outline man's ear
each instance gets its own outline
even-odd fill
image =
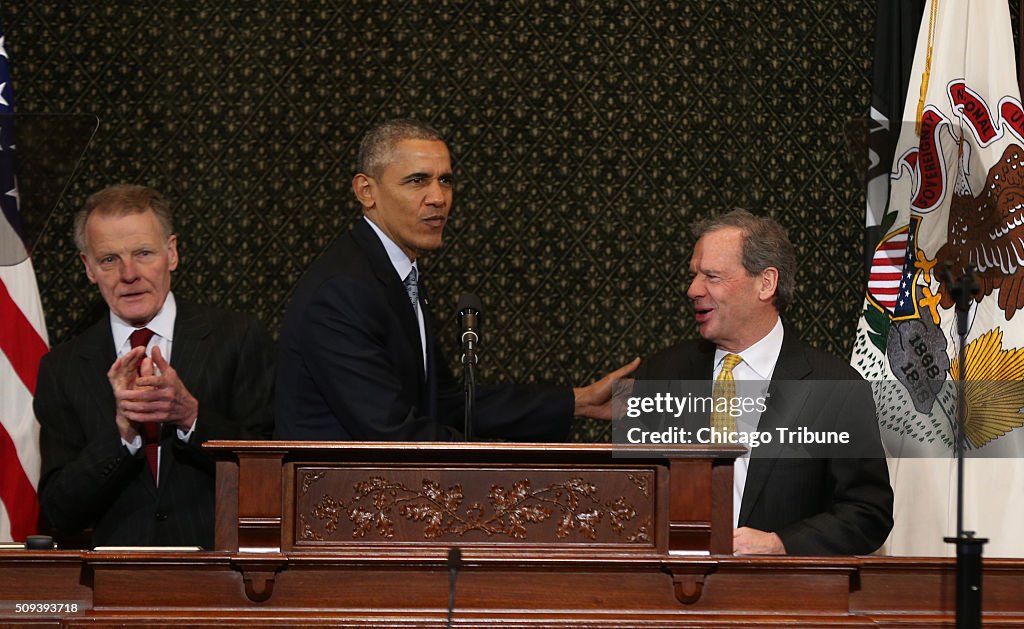
[[[89,260],[86,253],[80,252],[79,256],[82,262],[89,280],[92,284],[96,284],[97,280],[90,265]]]
[[[354,177],[352,183],[352,189],[358,201],[363,206],[364,212],[375,206],[376,186],[374,180],[364,173],[357,173]]]
[[[167,244],[169,260],[169,270],[173,271],[178,267],[179,258],[176,246],[177,239],[175,234],[172,234],[168,239]]]
[[[759,291],[759,298],[763,301],[772,301],[777,293],[778,287],[779,273],[777,267],[769,267],[760,272]]]

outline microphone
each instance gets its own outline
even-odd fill
[[[478,359],[476,353],[480,340],[480,328],[482,317],[482,307],[479,299],[475,294],[467,293],[460,298],[457,308],[460,332],[459,340],[462,346],[462,355],[461,360],[463,367],[465,401],[464,428],[464,438],[467,442],[472,440],[472,434],[475,397],[475,367]]]
[[[461,344],[463,353],[461,362],[464,365],[477,363],[476,349],[480,341],[480,328],[482,317],[482,306],[478,297],[471,293],[465,293],[460,298],[457,308],[460,332],[459,340]]]
[[[454,602],[456,577],[461,565],[461,550],[457,547],[451,547],[448,552],[449,588],[448,614],[447,623],[447,627],[451,627],[453,622]]]

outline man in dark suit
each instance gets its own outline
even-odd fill
[[[171,273],[179,263],[169,204],[157,191],[141,186],[118,184],[93,194],[75,218],[75,238],[89,280],[98,286],[110,313],[78,337],[54,349],[41,360],[34,407],[41,429],[42,474],[39,487],[43,517],[58,534],[72,534],[91,527],[93,545],[128,545],[213,546],[214,464],[200,447],[208,439],[268,439],[272,431],[272,343],[264,327],[254,318],[174,298],[170,291]]]
[[[835,448],[822,457],[820,448],[782,447],[778,443],[752,448],[752,455],[736,461],[734,491],[734,551],[738,554],[868,554],[883,544],[892,526],[893,495],[877,428],[871,389],[848,363],[804,344],[790,326],[784,326],[779,316],[791,302],[795,286],[796,258],[785,231],[776,222],[738,210],[694,226],[697,240],[690,263],[688,293],[702,340],[682,342],[646,359],[636,374],[637,381],[710,380],[728,368],[736,382],[763,382],[768,388],[763,412],[753,418],[754,430],[779,436],[778,428],[787,431],[806,428],[818,434],[848,432],[852,438],[847,450]]]
[[[432,319],[420,280],[419,254],[439,248],[452,203],[452,169],[448,147],[435,129],[412,121],[392,121],[377,126],[364,136],[352,188],[365,216],[338,238],[301,278],[289,306],[282,331],[276,388],[276,438],[287,440],[449,440],[457,437],[464,415],[464,392],[437,351]],[[566,439],[572,414],[610,419],[611,381],[633,371],[636,361],[583,388],[505,385],[478,387],[474,436],[546,441]]]

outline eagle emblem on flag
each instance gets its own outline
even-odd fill
[[[1024,350],[1004,346],[1005,335],[998,321],[1007,322],[1024,306],[1024,147],[1024,112],[1015,96],[1004,96],[994,109],[961,78],[947,83],[945,109],[929,103],[923,110],[918,143],[909,147],[894,161],[893,190],[905,192],[906,224],[899,225],[897,206],[888,221],[892,227],[879,243],[871,263],[862,329],[854,350],[854,362],[875,385],[880,425],[887,442],[906,438],[946,449],[953,447],[956,397],[954,384],[959,372],[950,277],[942,277],[946,268],[958,277],[971,267],[980,289],[973,297],[970,322],[977,321],[981,303],[998,312],[996,325],[975,335],[966,346],[967,447],[978,449],[1024,425]],[[977,173],[982,149],[1002,148],[981,179]]]

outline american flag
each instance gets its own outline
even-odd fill
[[[915,257],[917,249],[915,240],[919,225],[921,221],[920,217],[911,216],[904,238],[906,242],[904,260],[902,266],[902,275],[900,279],[899,291],[893,312],[894,316],[898,318],[915,314],[916,308],[913,296],[915,276],[917,269],[915,265]]]
[[[0,339],[0,541],[21,541],[37,531],[38,501],[36,490],[39,481],[40,462],[38,431],[32,408],[39,362],[48,349],[47,334],[34,271],[28,249],[23,241],[20,201],[14,173],[13,97],[4,34],[0,26],[0,209]]]
[[[905,272],[910,262],[908,257],[913,249],[909,228],[903,228],[893,233],[882,241],[876,248],[871,263],[871,269],[868,282],[868,293],[873,300],[886,311],[894,314],[905,306],[907,302],[908,277]]]

